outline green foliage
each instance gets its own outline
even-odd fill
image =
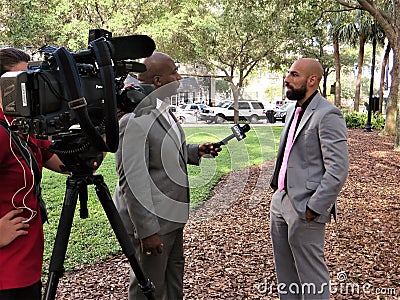
[[[245,168],[245,167],[262,163],[262,162],[275,156],[280,137],[281,127],[255,127],[246,134],[247,138],[239,142],[233,140],[223,147],[223,150],[216,159],[202,159],[201,167],[193,166],[188,166],[188,171],[191,188],[191,206],[194,207],[205,200],[209,195],[212,188],[220,179],[224,175],[234,170]],[[188,141],[192,143],[201,143],[205,141],[218,141],[230,134],[229,127],[224,126],[201,128],[185,128]]]
[[[96,28],[103,28],[112,32],[114,36],[134,34],[141,23],[151,23],[151,20],[157,20],[159,15],[164,13],[166,2],[162,5],[157,2],[140,0],[136,1],[120,0],[119,1],[109,0],[98,1],[92,0],[45,0],[0,0],[2,9],[0,21],[0,45],[9,45],[21,48],[30,45],[35,49],[47,44],[66,47],[69,51],[75,51],[87,48],[88,34],[89,29]]]
[[[26,46],[32,46],[36,47],[47,43],[47,41],[52,40],[57,34],[57,22],[52,14],[53,10],[53,4],[47,1],[39,0],[32,1],[28,0],[23,0],[19,1],[13,0],[2,0],[0,1],[2,9],[0,20],[0,44],[13,46],[23,48]]]
[[[188,63],[197,63],[203,65],[209,70],[215,72],[219,70],[226,74],[231,82],[234,76],[236,85],[242,86],[246,77],[256,65],[260,63],[269,55],[273,55],[280,45],[280,29],[272,15],[274,10],[274,1],[252,1],[248,2],[220,0],[211,4],[207,1],[185,1],[174,7],[173,11],[167,11],[152,22],[147,24],[143,24],[139,27],[140,31],[150,34],[155,40],[159,50],[165,51],[181,61]]]
[[[223,146],[223,150],[216,159],[203,158],[200,166],[188,166],[188,171],[191,190],[191,204],[192,208],[202,202],[208,197],[213,186],[225,175],[231,171],[258,164],[275,156],[282,128],[277,126],[254,127],[247,134],[247,138],[239,142],[235,140],[230,141],[228,145]],[[97,261],[120,252],[120,247],[110,226],[101,204],[97,199],[93,186],[88,186],[88,202],[89,218],[81,219],[79,215],[79,200],[77,205],[73,222],[64,266],[67,270],[71,270],[76,266],[87,263],[92,264]],[[50,224],[44,224],[45,237],[44,270],[44,276],[46,276],[60,216],[63,205],[65,190],[66,175],[55,173],[44,169],[42,182],[43,196],[48,207]],[[218,141],[231,133],[230,126],[206,126],[202,127],[186,127],[185,130],[188,143],[201,143],[205,141]],[[115,170],[114,154],[108,153],[98,171],[102,174],[112,196],[118,177]]]
[[[274,86],[270,86],[266,87],[264,94],[264,98],[271,102],[275,99],[283,97],[282,96],[282,86],[280,85],[276,85]]]
[[[349,114],[344,114],[345,121],[348,128],[364,128],[366,127],[368,115],[365,113],[354,112]],[[371,122],[372,128],[376,129],[377,130],[381,130],[384,128],[385,124],[385,118],[381,115],[383,114],[373,113],[371,117]]]
[[[362,113],[354,112],[353,113],[344,115],[345,121],[348,128],[365,128],[365,127],[367,120],[367,115]]]
[[[372,127],[378,130],[380,130],[384,129],[385,123],[386,121],[382,114],[375,113],[371,121]]]
[[[159,2],[140,0],[136,1],[122,0],[106,0],[102,1],[90,0],[20,0],[0,0],[3,9],[0,21],[0,45],[10,45],[19,47],[32,46],[37,48],[45,44],[64,46],[71,51],[86,49],[88,39],[88,30],[92,28],[103,28],[113,32],[114,36],[133,34],[148,34],[156,41],[157,51],[164,51],[184,63],[196,63],[206,67],[206,71],[213,73],[221,72],[240,89],[244,86],[252,71],[260,66],[285,73],[289,66],[298,55],[318,58],[323,65],[327,76],[332,71],[333,61],[332,54],[326,51],[330,46],[332,41],[327,33],[329,14],[323,11],[332,8],[332,0],[321,3],[313,1],[295,1],[290,3],[273,0],[253,0],[249,1],[231,0],[219,0],[213,3],[203,0],[176,1],[170,0]],[[279,95],[278,91],[267,89],[270,94]]]
[[[222,95],[226,98],[229,98],[231,94],[230,85],[227,81],[223,79],[220,79],[215,81],[216,85],[216,92],[221,95]]]

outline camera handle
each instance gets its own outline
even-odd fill
[[[105,110],[104,111],[105,127],[107,139],[106,143],[100,133],[94,125],[89,115],[87,107],[87,103],[82,90],[78,71],[73,55],[62,46],[52,53],[60,70],[60,78],[65,87],[66,97],[69,106],[75,113],[83,133],[99,151],[116,152],[118,145],[118,121],[116,111],[115,79],[112,66],[110,52],[104,40],[96,40],[90,44],[93,47],[99,69],[100,75],[103,85]]]
[[[75,210],[79,195],[81,210],[81,217],[87,217],[87,208],[86,204],[87,198],[87,185],[94,184],[97,196],[101,203],[124,254],[127,258],[138,280],[141,289],[147,299],[151,300],[155,299],[153,294],[154,286],[150,279],[146,279],[134,255],[134,247],[124,226],[110,194],[109,190],[101,174],[79,175],[72,174],[68,176],[64,201],[49,267],[49,275],[43,300],[55,299],[57,287],[60,278],[62,277],[64,270],[63,264],[64,262]]]

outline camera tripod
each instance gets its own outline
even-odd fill
[[[147,299],[155,299],[153,295],[154,286],[152,282],[146,278],[139,265],[135,257],[133,245],[124,226],[110,194],[109,190],[101,174],[93,174],[93,165],[100,165],[104,154],[93,151],[91,153],[86,152],[82,155],[66,155],[66,157],[59,156],[66,165],[66,169],[72,171],[67,180],[65,196],[49,267],[49,275],[43,300],[55,299],[57,287],[59,280],[62,276],[64,271],[63,264],[64,262],[75,210],[78,198],[80,201],[80,218],[87,218],[88,214],[87,203],[87,185],[94,184],[96,193],[122,249],[130,264],[132,269],[136,276],[140,287]]]

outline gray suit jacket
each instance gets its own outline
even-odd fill
[[[286,191],[295,209],[301,217],[305,217],[306,206],[321,215],[314,220],[320,222],[329,222],[332,213],[336,219],[337,209],[336,205],[337,197],[347,177],[349,165],[347,142],[347,130],[345,122],[339,109],[317,93],[306,109],[294,137],[293,145],[289,156],[286,179]],[[277,157],[283,157],[283,142],[289,129],[289,122],[287,122],[283,130]],[[276,191],[280,164],[277,164],[271,181],[271,187]],[[292,105],[287,111],[287,120],[291,120],[296,106]]]
[[[124,224],[130,234],[142,239],[156,233],[163,234],[173,231],[184,226],[188,218],[189,212],[189,186],[186,163],[199,165],[198,144],[185,145],[185,137],[182,129],[178,124],[179,136],[166,119],[152,104],[138,111],[136,115],[130,114],[125,115],[120,121],[120,144],[116,154],[116,162],[119,179],[115,190],[114,201]]]

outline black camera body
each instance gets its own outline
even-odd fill
[[[89,45],[89,49],[71,53],[73,63],[79,75],[80,89],[83,96],[80,102],[74,102],[69,99],[68,83],[69,79],[64,77],[64,73],[54,55],[56,48],[46,46],[41,48],[44,58],[44,62],[29,64],[28,71],[8,72],[0,77],[0,84],[2,95],[3,113],[14,118],[11,130],[26,134],[35,134],[41,136],[52,136],[70,132],[72,126],[80,123],[75,109],[81,105],[85,105],[91,123],[97,127],[101,127],[107,118],[104,114],[106,102],[112,100],[105,98],[104,88],[113,88],[116,101],[116,107],[130,109],[137,100],[133,97],[140,96],[138,88],[133,88],[135,92],[124,89],[124,80],[129,72],[142,72],[146,70],[145,66],[132,60],[139,58],[147,57],[151,55],[155,49],[155,43],[150,37],[143,35],[137,35],[112,38],[110,34],[99,38],[104,40],[111,56],[109,61],[99,54],[104,61],[98,62],[98,53]],[[113,69],[113,74],[103,81],[101,64],[111,65]],[[115,110],[107,113],[116,114]]]
[[[43,70],[39,69],[16,72],[8,72],[1,77],[1,87],[3,95],[2,101],[4,114],[15,117],[13,128],[22,133],[32,133],[45,136],[57,134],[63,132],[68,132],[70,127],[77,123],[75,112],[71,110],[66,100],[65,89],[61,83],[59,70]],[[103,94],[103,85],[99,77],[94,76],[82,75],[80,79],[82,90],[85,97],[90,118],[95,125],[99,125],[103,118],[104,97]]]

